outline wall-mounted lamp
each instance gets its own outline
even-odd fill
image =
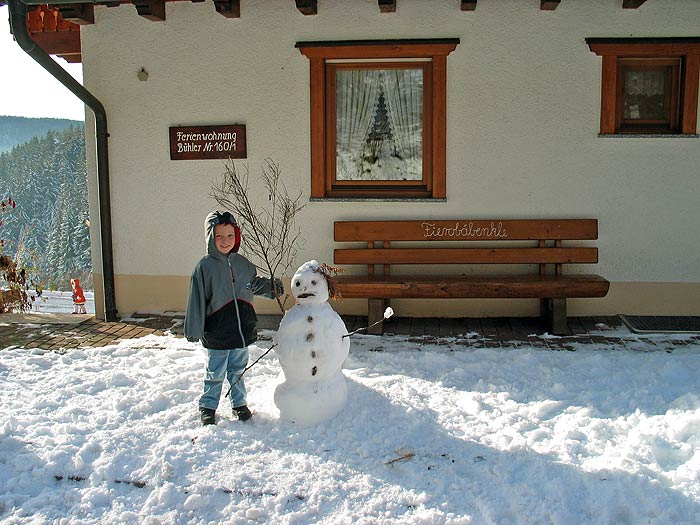
[[[140,71],[137,74],[138,81],[139,80],[144,82],[148,80],[149,74],[146,70],[142,67]]]

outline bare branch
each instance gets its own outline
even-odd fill
[[[295,222],[296,215],[306,206],[302,202],[303,195],[301,191],[294,197],[290,197],[282,179],[282,172],[279,165],[268,157],[261,169],[261,181],[264,189],[267,193],[267,205],[255,207],[251,201],[249,186],[250,173],[247,164],[241,171],[231,159],[225,163],[222,181],[213,184],[210,194],[220,206],[233,213],[237,218],[245,239],[241,249],[256,265],[268,273],[273,282],[275,278],[283,276],[295,261],[298,244],[301,238],[301,233]],[[279,308],[283,313],[288,294],[283,300],[276,295]]]

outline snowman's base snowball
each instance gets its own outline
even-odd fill
[[[342,372],[333,377],[322,381],[315,381],[293,382],[285,381],[277,386],[274,396],[274,401],[280,412],[280,419],[302,425],[316,425],[335,416],[342,411],[347,402],[347,386]]]

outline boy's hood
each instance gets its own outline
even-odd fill
[[[214,229],[216,225],[220,224],[219,212],[214,211],[208,214],[205,220],[204,227],[205,225],[205,236],[206,250],[208,255],[213,257],[226,258],[217,248],[215,242]]]

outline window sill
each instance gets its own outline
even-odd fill
[[[374,197],[329,197],[325,198],[317,197],[310,197],[308,202],[397,202],[420,203],[442,203],[447,202],[447,198],[412,198],[408,197],[400,198]]]
[[[696,134],[678,134],[656,133],[621,133],[609,134],[599,133],[598,136],[600,138],[700,138],[700,135]]]

